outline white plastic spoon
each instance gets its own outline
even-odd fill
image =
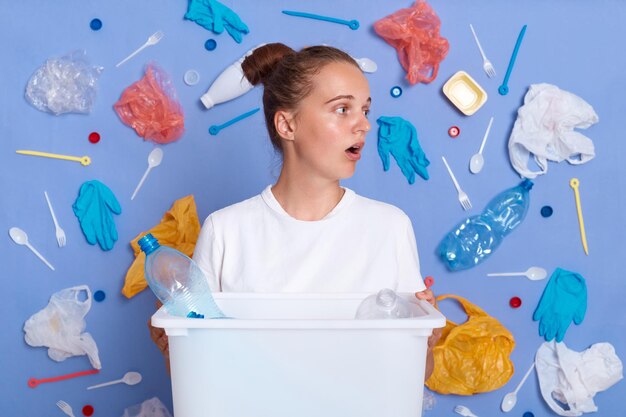
[[[133,200],[147,177],[151,169],[160,165],[162,161],[163,156],[163,152],[161,148],[155,148],[150,152],[148,159],[148,167],[136,188],[131,197],[131,200]]]
[[[482,169],[484,165],[484,158],[482,154],[485,145],[494,119],[495,118],[491,117],[487,129],[485,133],[478,153],[475,154],[471,157],[469,167],[470,171],[474,174],[478,174]]]
[[[91,386],[86,389],[89,390],[107,386],[116,384],[120,383],[124,383],[128,385],[135,385],[142,381],[142,376],[140,373],[131,371],[126,373],[121,379],[116,380]]]
[[[124,59],[117,64],[116,65],[117,68],[132,58],[148,46],[152,46],[156,44],[163,38],[164,34],[162,31],[158,31],[151,35],[148,39],[144,44]]]
[[[363,57],[365,58],[355,58],[355,60],[363,72],[369,73],[373,73],[377,71],[377,63],[369,58]]]
[[[55,269],[36,249],[29,244],[27,234],[21,229],[16,227],[12,227],[9,231],[10,236],[14,242],[20,245],[24,245],[27,247],[42,261],[52,270],[54,271]]]
[[[517,400],[517,393],[525,382],[528,377],[534,368],[535,366],[534,361],[532,365],[529,369],[514,391],[505,395],[503,399],[501,404],[501,408],[503,412],[508,412],[512,410],[516,404]]]
[[[538,267],[530,267],[527,271],[523,272],[517,272],[495,273],[490,273],[486,276],[525,276],[531,280],[541,280],[547,277],[547,272],[545,269]]]

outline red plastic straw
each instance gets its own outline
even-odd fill
[[[59,376],[55,377],[38,379],[32,378],[28,379],[28,386],[32,388],[36,388],[39,384],[51,382],[55,382],[67,379],[93,374],[99,373],[99,370],[93,368],[92,370],[77,372]]]

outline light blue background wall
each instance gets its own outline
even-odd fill
[[[426,415],[451,416],[454,404],[464,403],[479,415],[498,415],[500,399],[518,383],[542,341],[531,317],[547,281],[533,282],[520,278],[487,278],[485,273],[542,266],[552,272],[557,266],[579,272],[587,279],[589,302],[585,322],[569,329],[564,342],[579,352],[597,342],[611,342],[623,360],[626,352],[623,263],[626,229],[626,166],[623,162],[625,37],[626,3],[619,1],[431,1],[442,22],[442,34],[450,41],[450,50],[433,84],[408,86],[394,50],[373,33],[372,22],[412,3],[408,1],[226,1],[251,28],[240,45],[225,34],[217,36],[184,18],[186,1],[0,1],[0,31],[2,62],[0,69],[0,220],[3,294],[0,395],[1,414],[26,416],[61,415],[54,402],[64,398],[79,416],[82,405],[93,404],[97,416],[121,416],[124,408],[156,395],[171,407],[170,386],[161,357],[149,338],[146,323],[154,308],[154,296],[147,290],[129,301],[119,293],[133,257],[128,241],[156,224],[176,199],[193,193],[201,220],[212,211],[259,193],[278,174],[278,162],[269,145],[260,113],[212,137],[206,129],[261,104],[261,89],[205,112],[199,103],[199,97],[225,67],[260,42],[282,41],[296,48],[321,42],[338,46],[356,57],[368,56],[378,62],[379,72],[369,75],[373,101],[371,122],[383,115],[405,117],[416,126],[422,146],[431,161],[430,180],[408,185],[395,163],[385,174],[376,151],[376,128],[370,135],[356,175],[344,183],[361,194],[400,206],[412,219],[420,253],[423,274],[435,276],[435,292],[462,294],[499,319],[514,335],[518,344],[512,355],[517,372],[506,386],[495,392],[464,398],[437,395],[437,407]],[[583,98],[595,107],[601,122],[584,132],[595,143],[597,158],[583,166],[551,163],[547,175],[537,179],[527,219],[486,263],[465,272],[449,273],[435,255],[436,245],[452,226],[469,214],[477,214],[493,195],[520,182],[509,163],[506,144],[519,106],[530,83],[550,82]],[[107,292],[106,301],[94,304],[86,318],[88,330],[97,342],[103,367],[101,374],[28,389],[26,382],[30,377],[42,378],[91,368],[85,356],[56,363],[47,358],[46,349],[26,346],[22,330],[23,322],[46,305],[51,293],[79,284]],[[134,202],[129,198],[146,168],[146,158],[153,147],[120,122],[112,107],[124,89],[140,78],[149,59],[158,62],[172,78],[185,113],[186,133],[180,141],[163,147],[164,163],[152,172]],[[54,116],[35,110],[23,98],[29,76],[48,59],[79,49],[85,49],[90,62],[106,67],[99,80],[97,101],[91,114]],[[116,194],[124,212],[115,218],[120,240],[109,253],[87,244],[71,208],[81,184],[94,178],[104,182]],[[490,95],[485,106],[470,118],[458,113],[440,92],[444,82],[459,69],[469,72]],[[553,415],[541,398],[534,374],[522,389],[513,416],[531,410],[538,416]],[[626,385],[622,382],[596,397],[600,416],[622,416]],[[284,16],[284,8],[358,19],[362,26],[357,32],[342,26]],[[573,194],[567,182],[574,176],[579,177],[590,255],[585,257],[581,246]],[[501,97],[497,91],[522,24],[529,25],[511,80],[509,96]],[[31,243],[58,268],[50,271],[25,248],[11,243],[7,229],[17,225],[29,233]],[[91,157],[94,162],[87,168],[76,163],[16,155],[16,149],[33,149]],[[485,150],[486,166],[476,177],[466,169],[470,157],[477,149],[491,115],[496,118]],[[469,213],[463,213],[440,156],[445,155],[475,206]],[[86,391],[87,385],[118,378],[131,369],[145,375],[142,384]],[[497,79],[487,79],[468,25],[473,23],[498,73]],[[43,192],[47,189],[69,241],[65,248],[58,248]],[[157,30],[165,31],[165,38],[120,68],[113,66]],[[199,84],[191,88],[182,82],[184,71],[194,68],[202,75]],[[456,307],[447,301],[441,308],[454,320],[464,320]],[[450,125],[458,125],[463,133],[454,141],[446,134]],[[88,24],[95,16],[103,20],[103,29],[93,33]],[[208,53],[202,46],[209,37],[218,40],[217,50]],[[396,100],[387,93],[393,85],[401,85],[405,93]],[[543,205],[553,206],[555,215],[546,219],[538,213]],[[93,146],[86,138],[91,131],[98,131],[103,139]],[[512,295],[523,298],[519,310],[507,306]]]

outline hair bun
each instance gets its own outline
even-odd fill
[[[253,51],[251,55],[247,56],[242,63],[242,69],[245,76],[252,85],[256,85],[260,83],[264,83],[267,78],[271,75],[277,65],[284,56],[296,53],[293,49],[281,43],[270,43],[257,48]]]

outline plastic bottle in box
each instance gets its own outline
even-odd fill
[[[386,288],[381,290],[376,294],[372,294],[363,300],[357,310],[355,318],[359,319],[392,319],[413,317],[412,310],[409,303],[404,298],[400,297],[391,289]]]
[[[207,279],[195,262],[184,254],[172,248],[160,245],[157,239],[151,234],[147,234],[138,241],[142,251],[146,253],[145,270],[145,277],[150,287],[154,293],[164,305],[169,314],[177,316],[199,318],[224,318],[224,315],[214,301]]]

